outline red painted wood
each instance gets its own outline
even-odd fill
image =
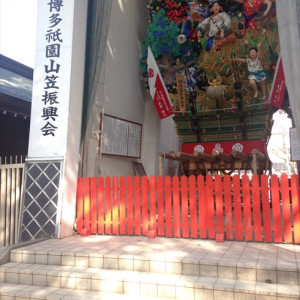
[[[207,217],[208,234],[208,238],[213,239],[215,239],[216,234],[215,231],[215,217],[214,202],[214,198],[213,194],[214,190],[214,185],[213,178],[211,175],[207,175],[209,176],[206,176],[206,186],[205,193],[206,197]]]
[[[98,177],[98,185],[97,189],[98,199],[98,234],[103,234],[104,232],[104,181],[103,177]]]
[[[283,221],[284,231],[284,242],[287,243],[291,243],[293,242],[292,233],[291,215],[290,204],[290,200],[289,181],[288,177],[286,174],[282,174],[280,179],[281,181],[281,190],[282,210]]]
[[[173,223],[174,233],[174,237],[179,237],[181,236],[180,227],[180,203],[179,184],[179,178],[176,176],[174,176],[173,179]]]
[[[120,216],[119,214],[120,221],[119,219],[120,225],[120,233],[121,235],[125,235],[126,233],[126,223],[127,225],[126,216],[126,190],[125,177],[121,176],[119,180],[120,180],[120,191],[119,206]]]
[[[224,189],[224,195],[225,209],[226,235],[226,239],[228,240],[232,240],[234,239],[233,230],[233,221],[232,206],[231,187],[231,176],[229,175],[225,175],[223,179]]]
[[[300,244],[300,200],[299,183],[299,179],[297,175],[293,174],[291,177],[291,199],[293,215],[294,236],[294,243],[299,244]]]
[[[91,209],[91,234],[96,234],[97,232],[97,181],[96,177],[92,177],[91,180],[91,203],[90,201]]]
[[[235,239],[238,240],[243,240],[243,229],[242,216],[241,197],[241,180],[239,176],[234,174],[232,182],[233,186],[234,208],[234,215],[235,235]]]
[[[245,230],[245,240],[247,241],[251,241],[253,240],[252,229],[252,220],[251,211],[250,192],[249,178],[247,175],[243,175],[242,177],[242,181],[243,201],[243,206]]]
[[[224,225],[223,206],[223,198],[222,194],[223,188],[222,179],[220,175],[216,175],[215,178],[215,193],[216,209],[216,213],[217,229],[217,233],[219,234],[223,234],[224,232]]]
[[[91,223],[90,217],[91,213],[90,208],[90,178],[86,177],[84,180],[84,220],[83,225],[84,223],[84,229],[90,229],[91,227]]]
[[[143,176],[142,179],[142,235],[147,235],[147,234],[149,230],[149,208],[148,197],[148,178],[145,176]]]
[[[114,176],[112,179],[112,197],[113,201],[112,214],[112,220],[113,234],[116,235],[119,233],[119,208],[118,185],[118,178]]]
[[[278,176],[276,175],[272,175],[271,178],[271,194],[272,208],[273,216],[274,236],[274,242],[282,242],[282,235],[281,216],[280,206],[279,187]]]
[[[83,228],[83,217],[84,211],[83,198],[84,200],[83,191],[83,178],[81,177],[79,177],[77,181],[77,217],[76,215],[77,221],[76,220],[77,226],[77,232],[80,234]]]
[[[140,198],[141,192],[141,188],[140,177],[136,176],[134,178],[134,202],[135,200],[134,212],[135,216],[134,221],[135,231],[135,235],[141,235],[141,196]]]
[[[262,241],[262,229],[261,218],[260,199],[260,193],[259,180],[259,176],[257,175],[253,175],[251,180],[252,198],[253,215],[254,233],[254,237],[255,241]]]
[[[188,177],[183,176],[180,183],[178,177],[174,177],[172,183],[170,177],[163,178],[151,176],[148,183],[147,177],[143,177],[142,184],[139,177],[134,177],[134,187],[132,177],[127,177],[127,185],[124,177],[120,177],[120,186],[118,186],[118,177],[105,178],[105,186],[103,177],[95,178],[78,178],[77,191],[77,230],[79,234],[84,230],[102,234],[131,234],[140,235],[142,226],[142,234],[147,236],[152,232],[161,236],[188,237],[197,238],[199,227],[200,238],[206,238],[208,230],[208,238],[216,238],[215,216],[217,220],[217,234],[222,234],[226,231],[227,239],[243,240],[243,226],[241,208],[241,189],[243,193],[243,200],[245,241],[252,240],[254,231],[254,240],[272,242],[272,224],[274,229],[274,242],[300,243],[300,203],[298,175],[293,175],[290,180],[287,175],[281,175],[280,186],[277,175],[271,176],[271,188],[268,184],[270,178],[266,175],[258,176],[253,174],[250,188],[248,176],[243,175],[241,188],[239,175],[232,178],[227,175],[222,178],[217,175],[214,182],[212,176],[206,176],[206,184],[203,176],[197,176],[197,186],[195,176]],[[272,200],[273,215],[270,208],[269,189]],[[224,213],[222,208],[225,204],[225,226],[223,221]],[[233,218],[232,201],[234,201],[234,225]],[[292,204],[292,215],[289,209]],[[232,229],[235,228],[235,237]],[[198,221],[197,212],[199,216],[199,226]],[[260,219],[263,215],[263,223]],[[197,211],[197,200],[199,210]],[[261,187],[258,185],[261,180]],[[216,216],[214,210],[216,206]]]
[[[206,205],[205,188],[204,177],[201,175],[200,174],[197,178],[197,187],[198,197],[199,223],[200,238],[204,239],[207,238],[207,221],[206,217],[207,209]]]
[[[268,180],[269,182],[269,177],[266,175],[261,175],[261,183],[262,203],[263,221],[264,241],[268,242],[272,242],[272,237],[271,218],[270,198],[269,196],[269,185]]]
[[[188,238],[189,236],[189,224],[188,217],[189,219],[188,203],[189,199],[188,198],[188,183],[187,178],[186,176],[182,176],[180,181],[181,193],[181,207],[182,225],[181,223],[182,231],[182,235],[184,238]]]
[[[198,230],[197,217],[196,192],[196,180],[195,176],[190,176],[189,179],[189,191],[190,211],[190,227],[191,237],[194,238],[198,238]]]
[[[150,176],[149,179],[149,186],[150,194],[149,192],[150,200],[150,216],[149,231],[156,231],[156,181],[155,183],[156,179],[155,176]]]
[[[172,198],[171,185],[172,185],[170,177],[165,177],[165,205],[166,231],[166,236],[168,237],[172,237],[173,233],[172,218]]]
[[[157,210],[158,214],[157,218],[158,218],[157,222],[158,228],[158,235],[160,236],[164,236],[164,195],[163,188],[164,190],[163,182],[163,178],[162,176],[158,176],[157,179]]]
[[[110,177],[106,177],[105,180],[105,234],[111,234],[112,232],[112,213],[111,194],[111,179]]]
[[[128,176],[127,179],[127,232],[129,235],[133,235],[133,198],[134,200],[133,193],[133,178],[130,176]]]

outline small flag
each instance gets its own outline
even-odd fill
[[[281,107],[284,97],[286,89],[285,78],[281,55],[278,59],[274,77],[272,86],[270,94],[269,103],[273,106],[278,108],[282,108]]]
[[[161,120],[173,114],[173,110],[170,98],[163,80],[161,75],[157,63],[149,46],[148,48],[148,56],[147,60],[148,68],[148,82],[150,93],[152,97],[157,111]]]

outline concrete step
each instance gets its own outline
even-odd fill
[[[216,259],[211,255],[211,259],[194,256],[183,257],[177,256],[169,256],[160,254],[148,256],[123,254],[111,252],[106,252],[103,249],[96,252],[91,251],[87,252],[53,251],[49,252],[42,250],[33,251],[28,249],[21,248],[12,250],[10,254],[10,261],[16,263],[68,266],[91,268],[108,269],[169,274],[216,278],[257,282],[280,284],[285,284],[300,285],[300,271],[297,265],[286,260],[281,264],[275,263],[272,257],[259,261],[252,260],[239,262],[231,258],[222,260]]]
[[[4,288],[8,285],[15,285],[12,291],[19,290],[21,294],[24,290],[17,288],[20,286],[28,286],[28,294],[30,290],[29,286],[44,288],[44,287],[62,290],[79,290],[82,294],[84,289],[87,293],[91,292],[112,293],[123,294],[135,296],[156,297],[176,299],[239,299],[300,299],[300,291],[298,285],[290,285],[240,280],[197,276],[159,273],[153,273],[132,271],[79,267],[35,264],[9,263],[0,267],[0,282],[4,283]],[[3,295],[6,296],[10,289],[5,289]]]
[[[101,300],[170,300],[167,298],[151,297],[136,295],[117,294],[94,291],[79,290],[61,289],[56,288],[46,287],[27,285],[19,285],[4,283],[0,283],[0,300],[27,300],[32,299],[36,300],[40,299],[47,300],[80,300],[84,299]]]

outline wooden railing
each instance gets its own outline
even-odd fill
[[[0,247],[8,246],[14,244],[18,242],[19,221],[20,217],[21,203],[21,197],[23,182],[24,167],[24,163],[15,163],[13,164],[0,164]]]
[[[78,233],[88,230],[93,234],[134,235],[147,235],[151,232],[156,232],[157,236],[210,239],[214,239],[219,235],[224,235],[227,240],[288,243],[300,244],[300,201],[298,176],[293,174],[290,178],[285,174],[279,178],[275,175],[270,176],[264,175],[253,175],[251,179],[245,174],[241,178],[237,175],[232,177],[228,175],[222,177],[218,175],[214,176],[205,176],[175,177],[133,177],[79,178],[77,193],[77,215],[76,224]]]

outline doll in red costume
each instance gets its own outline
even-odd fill
[[[263,15],[261,16],[266,17],[270,10],[272,5],[272,1],[270,0],[233,0],[242,3],[244,6],[245,21],[244,26],[244,32],[246,28],[253,29],[258,29],[257,25],[255,21],[255,17]],[[261,11],[261,7],[266,4],[266,9],[262,14]]]

